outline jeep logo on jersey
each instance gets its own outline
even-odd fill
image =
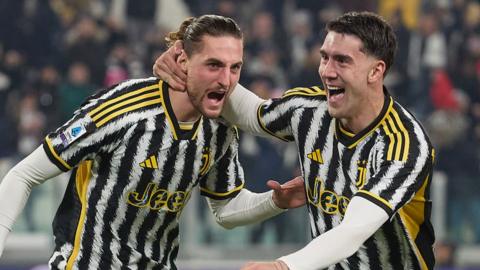
[[[167,190],[158,188],[158,185],[154,183],[149,183],[143,192],[130,191],[127,196],[127,201],[129,204],[139,208],[148,207],[152,210],[157,210],[164,209],[170,212],[177,212],[181,211],[184,205],[188,201],[189,192],[178,191],[170,192]]]
[[[339,214],[344,215],[349,202],[350,201],[347,197],[336,194],[334,191],[326,190],[323,182],[321,178],[317,177],[314,182],[313,189],[309,186],[307,190],[307,196],[309,203],[320,209],[324,212],[328,214]]]
[[[209,147],[204,147],[203,149],[201,161],[200,174],[202,176],[206,174],[210,166],[211,160],[211,156],[210,152]]]

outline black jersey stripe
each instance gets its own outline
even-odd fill
[[[86,197],[88,185],[91,177],[91,173],[92,161],[86,161],[79,165],[76,174],[76,185],[78,196],[81,200],[82,208],[81,213],[76,232],[72,254],[68,260],[66,268],[68,270],[72,269],[74,263],[80,251],[80,245],[82,234],[83,227],[86,216],[87,208],[87,204]]]
[[[274,132],[270,131],[270,130],[265,124],[262,120],[263,114],[263,106],[259,106],[257,110],[257,120],[263,130],[269,134],[283,141],[289,141],[289,140],[280,136],[279,136]]]
[[[137,251],[142,253],[146,253],[145,247],[147,242],[149,233],[154,227],[160,213],[159,211],[166,211],[161,209],[154,211],[150,211],[138,231]],[[150,153],[155,149],[160,149],[163,143],[162,136],[153,136],[148,148]],[[161,133],[168,132],[163,122],[156,121],[155,125],[155,129],[162,130]],[[186,160],[184,170],[193,170],[193,162]],[[151,170],[148,172],[144,172],[146,178],[153,178],[153,171]],[[192,180],[190,177],[183,177],[179,178],[188,183]],[[186,186],[180,187],[176,186],[174,190],[188,190]],[[190,144],[187,149],[196,149],[196,145]],[[172,212],[170,213],[179,215],[181,210],[178,212]],[[187,153],[186,158],[189,159],[188,155]],[[190,159],[195,155],[191,155]],[[188,152],[193,150],[187,150]],[[140,263],[139,268],[142,264]]]
[[[386,243],[389,248],[388,256],[389,256],[388,261],[389,265],[383,268],[391,268],[397,270],[404,269],[406,265],[402,265],[406,262],[402,260],[401,256],[398,256],[398,250],[394,247],[401,247],[402,241],[399,236],[404,234],[403,229],[400,225],[398,220],[397,219],[387,222],[383,228],[383,235],[392,235],[396,237],[391,237],[385,238],[384,242]]]

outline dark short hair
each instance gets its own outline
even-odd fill
[[[204,15],[197,18],[193,17],[188,18],[184,21],[183,21],[177,32],[170,32],[165,39],[169,47],[173,45],[178,40],[183,41],[184,50],[189,56],[196,51],[201,49],[201,43],[203,36],[207,35],[215,37],[230,36],[240,39],[243,39],[243,35],[239,26],[233,19],[227,17],[216,15]]]
[[[357,37],[362,41],[363,45],[362,51],[369,55],[372,55],[385,62],[386,66],[385,76],[393,63],[397,47],[396,37],[392,28],[383,18],[376,14],[371,12],[348,12],[327,24],[325,30],[328,32],[332,31],[343,34],[355,35]]]

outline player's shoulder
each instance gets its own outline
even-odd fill
[[[323,87],[317,86],[312,86],[308,87],[295,87],[288,90],[283,93],[282,98],[295,97],[304,97],[321,99],[325,99],[326,95],[326,91],[321,88]]]
[[[90,97],[84,105],[83,108],[95,123],[97,127],[126,115],[130,115],[136,112],[141,114],[135,114],[141,118],[143,114],[147,117],[160,112],[162,107],[162,88],[163,82],[157,78],[151,77],[152,78],[133,79],[127,80],[98,92]]]
[[[148,77],[150,78],[131,79],[123,81],[104,90],[99,92],[96,97],[106,101],[120,97],[124,99],[131,99],[143,94],[144,93],[153,92],[160,89],[162,81],[154,77]]]
[[[397,159],[404,162],[411,153],[419,153],[421,152],[428,153],[433,151],[433,147],[426,131],[420,121],[415,118],[414,114],[397,102],[391,99],[391,103],[378,127],[378,132],[387,143],[388,141],[388,155],[392,160]]]

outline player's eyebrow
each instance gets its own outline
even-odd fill
[[[339,62],[345,62],[350,63],[354,60],[353,59],[350,55],[346,54],[336,53],[331,54],[327,53],[324,49],[320,49],[320,55],[323,56],[328,56]]]
[[[215,64],[223,67],[227,65],[222,61],[216,58],[207,58],[205,62],[209,64]],[[232,64],[231,66],[240,66],[240,68],[243,64],[243,61],[239,61],[237,62]]]

